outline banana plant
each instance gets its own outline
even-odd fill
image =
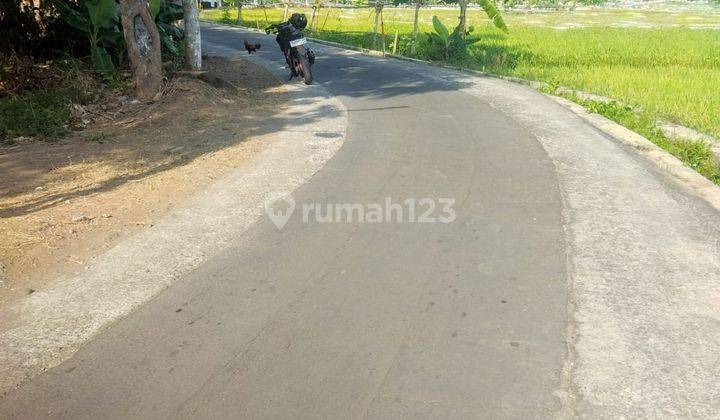
[[[64,21],[72,27],[88,36],[90,42],[91,58],[94,70],[108,78],[115,73],[115,67],[107,49],[108,45],[119,50],[124,46],[122,32],[119,28],[119,9],[114,0],[81,0],[76,4],[61,0],[54,0],[53,4]]]
[[[440,20],[437,16],[433,16],[432,20],[434,31],[427,34],[429,43],[441,49],[443,57],[446,61],[449,58],[451,46],[451,42],[450,33],[447,27]]]
[[[434,31],[427,34],[429,44],[440,50],[443,59],[447,60],[452,56],[461,55],[467,53],[468,47],[481,39],[479,35],[472,35],[474,28],[471,26],[465,30],[464,21],[461,16],[461,24],[457,25],[451,33],[448,28],[437,16],[433,16],[433,27]],[[492,22],[495,27],[506,33],[508,29],[500,13],[491,0],[478,0],[478,2]]]
[[[183,10],[181,5],[165,0],[150,0],[150,5],[151,13],[155,20],[159,33],[161,42],[164,48],[172,54],[176,56],[180,54],[179,43],[184,37],[184,31],[173,23],[183,18]]]
[[[85,0],[85,6],[88,11],[92,29],[90,33],[91,53],[91,57],[94,69],[105,76],[108,76],[114,73],[115,69],[109,53],[100,43],[100,30],[110,24],[115,27],[119,16],[117,6],[114,0]]]

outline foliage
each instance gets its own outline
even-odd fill
[[[70,117],[69,100],[62,92],[51,90],[40,90],[21,97],[11,97],[0,99],[0,139],[8,139],[18,136],[40,136],[53,139],[63,136],[67,131],[65,125]]]
[[[181,41],[184,39],[184,31],[174,23],[184,18],[182,5],[165,0],[152,0],[150,5],[157,4],[151,10],[155,19],[158,29],[160,37],[164,50],[175,56],[182,55]]]
[[[89,38],[91,56],[94,69],[107,78],[111,78],[115,72],[115,66],[123,63],[126,52],[124,38],[121,26],[119,6],[112,0],[80,0],[76,3],[65,0],[52,0],[60,15],[67,24]],[[183,37],[183,31],[174,24],[183,17],[182,6],[166,0],[150,0],[150,6],[151,12],[156,21],[162,45],[165,52],[175,56],[180,54],[178,44]],[[110,52],[114,52],[115,60],[111,58]]]
[[[460,34],[460,27],[458,26],[450,33],[448,29],[437,16],[433,16],[432,24],[435,32],[428,32],[426,41],[430,47],[428,51],[432,58],[437,59],[438,55],[442,57],[446,61],[452,58],[462,58],[468,55],[468,48],[473,44],[479,41],[481,37],[472,34],[474,27],[469,26],[464,34]],[[500,29],[507,31],[507,27],[499,14],[490,14],[498,12],[493,6],[490,10],[490,12],[486,11],[491,18],[494,24]]]
[[[457,56],[467,52],[468,41],[459,36],[459,27],[456,27],[452,34],[449,30],[436,16],[433,16],[433,24],[434,32],[430,32],[426,33],[427,37],[426,41],[429,47],[431,58],[441,58],[447,61],[452,56]]]
[[[478,0],[478,3],[482,8],[495,27],[508,34],[508,29],[506,24],[504,20],[499,11],[495,5],[491,0]]]
[[[23,71],[32,75],[32,81],[23,80],[20,85],[23,89],[8,90],[0,99],[0,141],[6,141],[18,136],[38,136],[49,139],[55,139],[63,136],[71,124],[71,104],[85,105],[97,100],[102,94],[102,86],[92,74],[90,64],[73,58],[67,58],[54,61],[47,64],[33,64],[28,58],[21,61]]]
[[[115,69],[109,50],[113,50],[118,54],[122,54],[124,44],[122,32],[120,28],[119,7],[113,0],[83,0],[77,3],[68,2],[63,0],[53,0],[54,5],[65,22],[89,38],[91,57],[94,69],[108,79],[114,75]]]
[[[58,18],[56,10],[49,1],[34,2],[22,0],[1,0],[0,5],[0,59],[7,55],[16,54],[22,56],[32,57],[38,60],[55,58],[64,51],[77,49],[79,53],[87,53],[78,47],[78,42],[83,39],[65,23],[62,19]]]

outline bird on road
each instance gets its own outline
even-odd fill
[[[246,40],[244,40],[244,45],[249,54],[252,54],[252,52],[257,52],[257,50],[259,50],[261,46],[262,45],[258,43],[256,44],[252,44],[250,43]]]

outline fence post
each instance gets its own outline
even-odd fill
[[[381,7],[380,14],[380,21],[381,31],[382,51],[384,57],[386,54],[385,30],[384,23],[383,12]]]
[[[392,50],[392,54],[395,55],[397,52],[398,38],[399,34],[399,30],[397,29],[396,29],[393,46]]]

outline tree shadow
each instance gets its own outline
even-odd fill
[[[104,114],[109,121],[93,123],[88,130],[76,133],[57,143],[37,142],[0,147],[0,218],[21,216],[56,206],[66,201],[114,190],[119,187],[187,164],[203,156],[243,143],[250,137],[278,131],[291,122],[276,116],[277,108],[284,106],[285,93],[277,91],[281,83],[263,69],[249,62],[209,59],[207,63],[214,73],[220,74],[229,84],[228,88],[217,88],[193,78],[176,79],[166,87],[166,93],[161,100],[148,106],[140,104],[125,106]],[[318,118],[329,111],[319,109],[303,118]],[[114,119],[106,116],[116,114]]]

